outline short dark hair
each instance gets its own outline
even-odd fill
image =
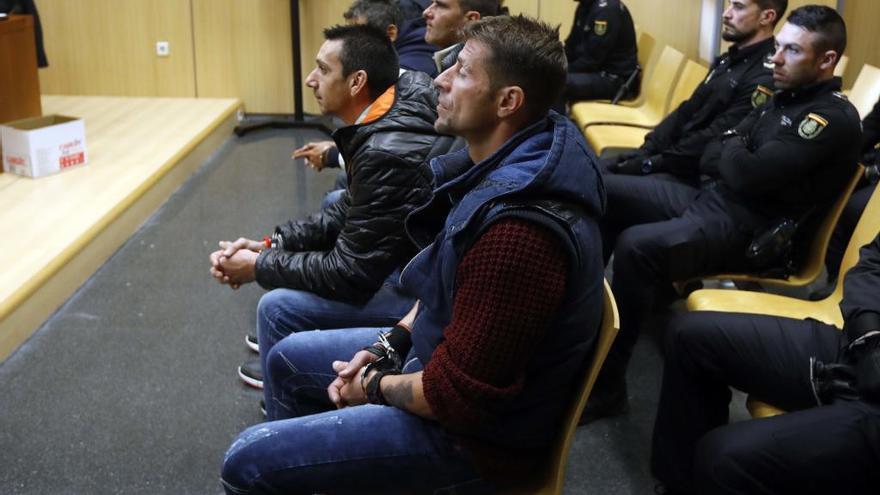
[[[469,11],[476,11],[480,13],[481,17],[494,16],[498,16],[500,9],[500,0],[459,0],[459,4],[462,10],[466,12]]]
[[[773,23],[774,27],[783,17],[787,9],[788,4],[788,0],[756,0],[755,2],[761,10],[774,10],[776,13],[776,18]]]
[[[787,22],[819,35],[819,39],[814,45],[815,50],[821,53],[832,49],[838,54],[838,58],[843,55],[847,42],[846,26],[844,21],[837,11],[829,7],[821,5],[806,5],[793,10],[787,18]]]
[[[516,85],[522,88],[525,95],[525,109],[529,118],[534,119],[546,114],[549,109],[560,97],[564,88],[567,74],[567,62],[564,48],[559,38],[559,26],[554,28],[543,22],[522,15],[489,17],[466,25],[463,30],[464,41],[474,40],[486,46],[490,52],[487,69],[493,89],[508,85]]]
[[[327,41],[342,40],[340,59],[343,71],[343,76],[347,76],[358,70],[364,70],[367,75],[367,84],[371,98],[375,99],[383,93],[398,80],[399,72],[399,63],[397,54],[384,29],[380,29],[369,25],[355,25],[343,26],[337,25],[324,30],[324,36]]]
[[[385,31],[390,24],[399,27],[404,20],[402,12],[396,0],[355,0],[343,15],[346,20],[351,21],[358,18],[363,18],[367,24],[374,26]]]

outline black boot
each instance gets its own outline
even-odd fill
[[[628,412],[629,408],[627,387],[624,372],[613,371],[604,366],[596,382],[580,418],[579,425],[584,425],[601,418],[617,416]]]

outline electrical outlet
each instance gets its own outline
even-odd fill
[[[170,55],[170,45],[168,41],[158,41],[156,44],[156,55],[160,57],[166,57]]]

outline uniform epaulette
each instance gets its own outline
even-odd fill
[[[836,97],[841,99],[845,101],[849,101],[847,96],[843,93],[838,91],[833,91],[832,94]]]

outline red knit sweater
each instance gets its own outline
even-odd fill
[[[520,393],[525,380],[525,371],[531,357],[548,330],[550,319],[559,306],[565,293],[568,256],[559,238],[541,225],[519,219],[501,220],[489,228],[465,254],[457,269],[452,319],[444,331],[445,340],[436,348],[422,378],[426,400],[439,421],[449,430],[460,433],[472,431],[504,409],[506,403]]]

